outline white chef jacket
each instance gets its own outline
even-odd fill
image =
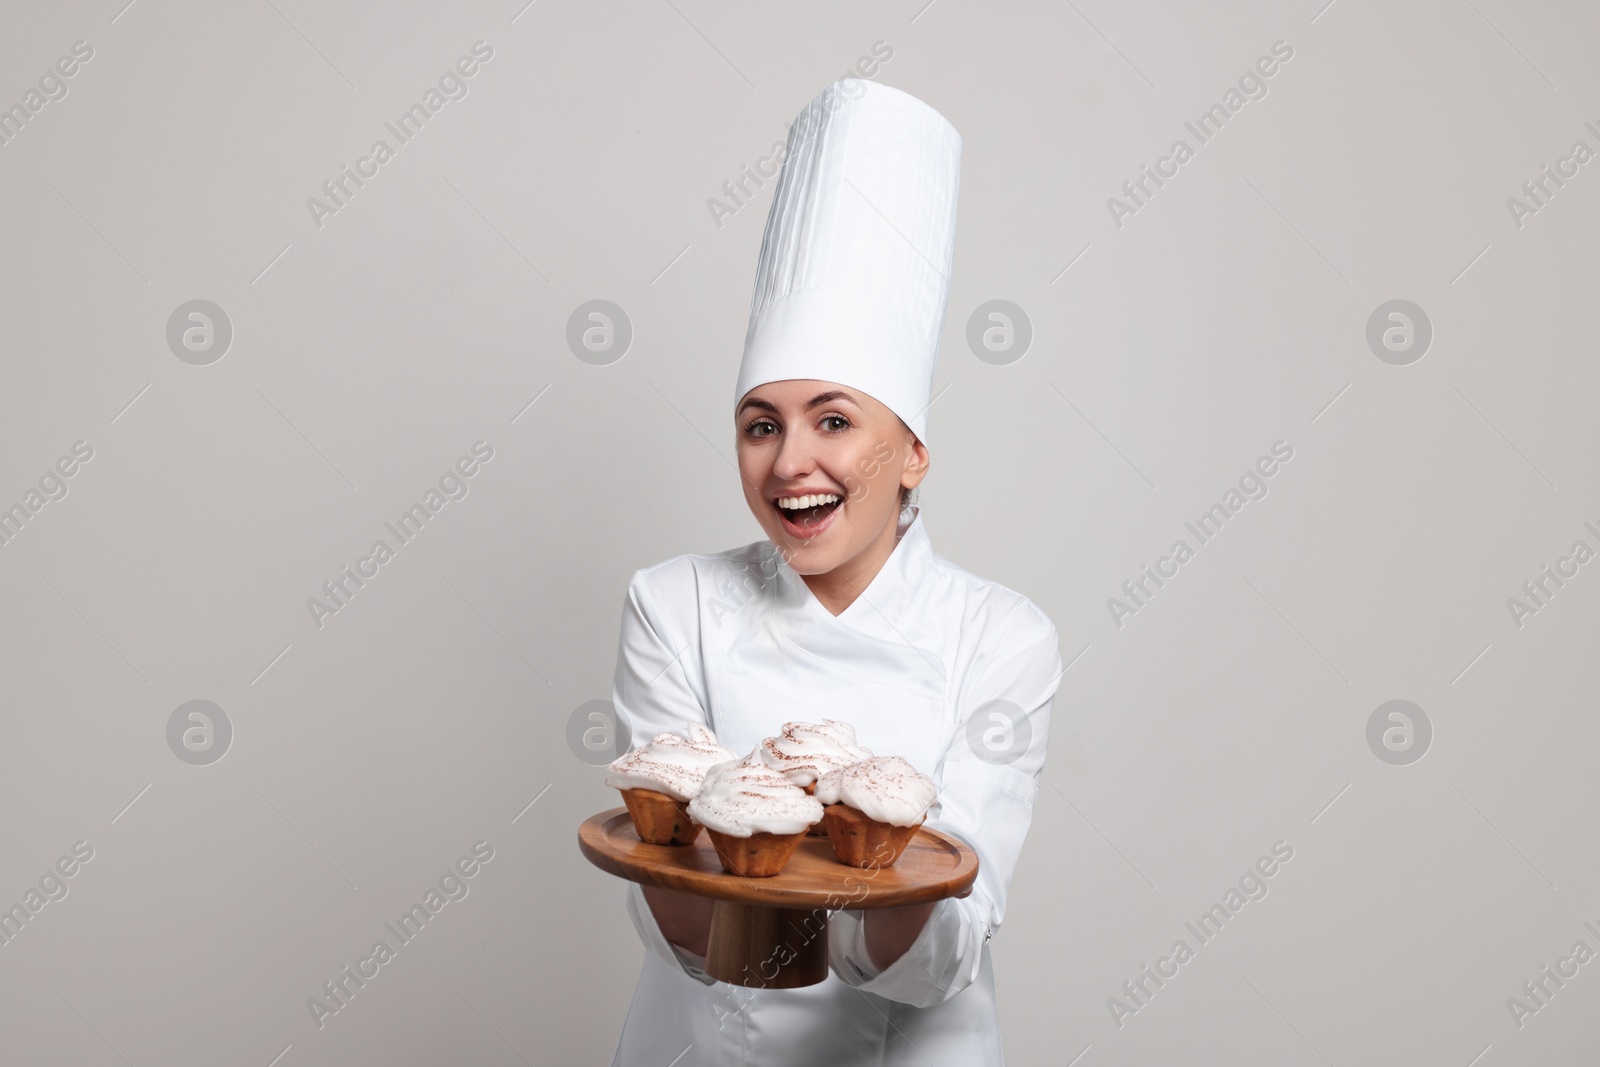
[[[1029,826],[1045,755],[1053,698],[1061,672],[1056,630],[1046,615],[1019,593],[971,574],[935,554],[915,507],[885,565],[853,603],[834,617],[766,540],[723,553],[683,555],[633,574],[624,607],[613,698],[638,747],[660,732],[680,732],[687,719],[706,723],[724,746],[743,756],[790,720],[840,719],[854,725],[859,743],[879,755],[900,755],[938,783],[938,798],[924,825],[958,837],[977,850],[981,867],[970,896],[940,901],[909,951],[880,973],[867,956],[859,912],[835,911],[829,923],[830,975],[820,984],[789,990],[753,989],[715,981],[702,970],[703,960],[665,941],[637,883],[627,883],[627,909],[647,951],[612,1067],[810,1066],[975,1067],[1003,1064],[988,942],[1003,920],[1008,885]],[[981,760],[966,740],[973,712],[995,700],[1009,701],[1025,717],[1013,736],[1031,733],[1031,742],[1013,762]]]

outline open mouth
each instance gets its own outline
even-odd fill
[[[836,514],[843,506],[843,497],[837,494],[825,493],[791,497],[779,497],[773,503],[786,531],[799,538],[810,538],[818,535],[830,526]]]

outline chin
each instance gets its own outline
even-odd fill
[[[832,553],[823,553],[803,549],[788,557],[788,566],[797,574],[803,576],[811,576],[829,573],[838,567],[842,561],[834,558]]]
[[[782,528],[764,528],[768,538],[778,549],[792,571],[800,575],[806,576],[829,573],[844,561],[844,554],[836,544],[828,543],[836,539],[825,534],[815,541],[798,540]]]
[[[832,553],[818,545],[796,540],[785,532],[780,530],[767,530],[768,539],[776,546],[792,570],[799,574],[809,574],[824,573],[832,567],[831,559]]]

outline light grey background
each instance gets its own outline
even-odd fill
[[[1505,602],[1600,522],[1593,313],[1600,162],[1588,164],[1519,228],[1506,201],[1600,122],[1600,11],[1579,2],[1484,0],[1181,3],[744,5],[703,2],[368,4],[111,2],[10,7],[0,39],[0,103],[9,106],[80,39],[95,55],[0,153],[5,386],[0,391],[0,504],[11,506],[79,439],[95,454],[0,553],[4,669],[0,905],[15,902],[80,839],[95,855],[0,953],[0,1031],[8,1064],[570,1064],[608,1062],[642,956],[615,883],[580,859],[574,827],[617,799],[564,743],[571,710],[609,693],[623,588],[636,567],[758,539],[732,469],[731,391],[771,183],[718,228],[706,202],[768,151],[803,104],[883,40],[894,54],[874,75],[938,107],[966,140],[957,254],[922,503],[937,551],[1034,599],[1057,623],[1065,661],[1045,782],[995,954],[1008,1056],[1013,1064],[1584,1064],[1600,1037],[1600,962],[1591,962],[1519,1029],[1505,1002],[1600,924],[1595,693],[1600,563],[1590,563],[1519,629]],[[306,1004],[480,839],[495,859],[320,1030]],[[1295,456],[1137,615],[1115,626],[1107,602],[1280,439]],[[337,615],[316,626],[306,604],[480,439],[495,456]],[[1106,203],[1280,39],[1294,58],[1135,215],[1115,224]],[[320,229],[305,203],[481,39],[494,57]],[[1107,1004],[1280,839],[1295,857],[1121,1029]],[[591,298],[616,301],[635,329],[624,359],[594,367],[566,349],[567,316]],[[1424,708],[1435,735],[1422,761],[1394,767],[1367,748],[1368,716],[1397,697]],[[1035,333],[1023,359],[997,367],[966,347],[967,316],[993,298],[1023,307]],[[1395,298],[1424,308],[1435,336],[1421,361],[1394,367],[1367,348],[1368,315]],[[168,316],[194,298],[221,306],[235,334],[223,359],[195,367],[167,348]],[[224,759],[196,767],[167,747],[173,709],[201,698],[224,709],[234,733]]]

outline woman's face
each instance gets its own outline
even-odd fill
[[[749,391],[736,408],[737,453],[746,501],[767,535],[797,574],[824,574],[858,557],[898,519],[900,488],[918,486],[929,468],[926,448],[886,406],[857,389],[817,380],[787,380],[764,384]]]

